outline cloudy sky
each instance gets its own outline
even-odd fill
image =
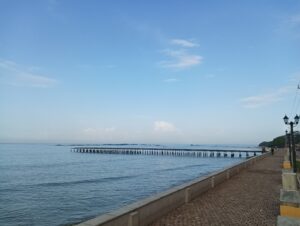
[[[300,109],[300,96],[297,89],[300,77],[300,0],[276,1],[272,0],[240,1],[190,1],[155,1],[68,1],[61,0],[27,1],[1,0],[0,8],[0,142],[46,142],[179,143],[218,144],[256,144],[284,133],[286,128],[281,118],[286,114],[293,118]]]

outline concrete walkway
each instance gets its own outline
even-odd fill
[[[152,226],[218,226],[223,225],[227,226],[242,225],[240,226],[251,225],[276,225],[276,219],[279,214],[279,200],[281,184],[281,171],[283,159],[283,151],[277,151],[274,155],[259,161],[249,168],[242,171],[238,174],[227,181],[210,190],[191,202],[176,209],[151,225]]]

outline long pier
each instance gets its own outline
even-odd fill
[[[178,156],[201,157],[232,157],[230,158],[238,157],[240,158],[245,157],[247,158],[255,156],[262,151],[257,151],[253,150],[249,151],[248,150],[244,151],[240,150],[221,150],[215,149],[217,150],[203,149],[191,149],[169,148],[154,148],[148,147],[150,148],[144,147],[75,147],[70,149],[72,152],[85,153],[111,154],[139,155],[149,155],[172,156]]]

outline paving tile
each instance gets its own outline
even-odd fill
[[[150,225],[152,226],[203,226],[233,226],[238,225],[243,226],[252,225],[267,226],[276,225],[277,214],[279,216],[279,200],[281,184],[281,169],[283,158],[283,151],[278,151],[273,155],[259,161],[255,164],[236,175],[229,180],[217,186],[213,189],[203,194],[196,199],[176,209]]]

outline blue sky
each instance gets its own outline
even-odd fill
[[[286,114],[291,117],[300,112],[300,101],[297,88],[300,76],[300,0],[277,1],[101,1],[65,1],[61,0],[35,1],[11,1],[1,0],[0,8],[0,142],[106,142],[226,144],[256,144],[284,133],[286,128],[281,118]]]

